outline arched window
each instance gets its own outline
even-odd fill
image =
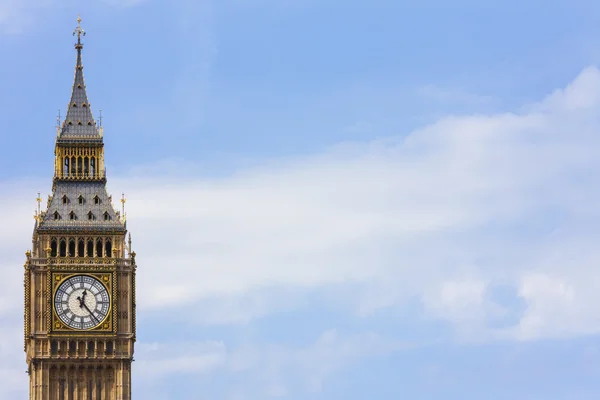
[[[70,202],[68,197],[65,195],[63,195],[62,199],[62,203],[65,204],[69,204],[69,202]]]
[[[96,256],[98,257],[102,257],[103,255],[103,246],[102,241],[99,237],[96,242]]]
[[[85,198],[81,195],[78,196],[78,201],[79,205],[81,205],[85,204]]]
[[[75,211],[71,211],[69,214],[70,221],[71,220],[77,220],[77,217],[75,213],[73,212]]]
[[[80,239],[78,243],[78,257],[84,257],[85,255],[85,243],[83,239]]]
[[[94,198],[94,204],[99,205],[97,204],[101,204],[101,200],[99,196],[97,195],[95,195]]]
[[[109,214],[110,213],[106,212],[104,214],[104,219],[105,221],[109,221],[111,219]]]
[[[106,248],[106,254],[108,257],[112,257],[112,245],[111,240],[106,240],[105,246]]]
[[[76,172],[76,159],[73,155],[73,157],[71,157],[71,176],[75,176]]]
[[[89,239],[87,243],[87,256],[89,257],[93,257],[93,247],[94,243],[92,239]]]
[[[56,257],[57,255],[57,243],[56,239],[52,239],[51,244],[51,255],[52,257]]]
[[[55,210],[54,214],[54,218],[55,220],[59,220],[60,219],[60,215],[57,210],[56,212]]]
[[[54,340],[52,341],[51,342],[51,353],[52,355],[56,355],[58,352],[58,342]]]
[[[63,169],[63,176],[68,176],[69,174],[69,165],[70,161],[68,157],[67,156],[64,160]]]
[[[96,162],[95,157],[91,157],[90,162],[90,172],[93,177],[95,177],[96,173]]]
[[[66,241],[65,239],[61,239],[60,242],[60,257],[66,257],[67,247]]]
[[[87,176],[88,176],[89,172],[89,158],[87,157],[85,157],[84,162],[84,175]]]
[[[94,220],[96,219],[94,214],[90,211],[88,214],[88,220]]]
[[[79,157],[78,159],[77,168],[78,176],[81,176],[83,171],[83,161],[82,157]]]
[[[74,239],[70,239],[69,242],[69,257],[75,257],[75,253],[76,247]]]

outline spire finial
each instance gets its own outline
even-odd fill
[[[126,219],[125,208],[126,198],[124,193],[122,193],[121,204],[122,202],[122,220],[125,221]]]
[[[78,41],[77,45],[81,45],[81,36],[85,36],[86,34],[86,32],[82,29],[81,24],[81,20],[82,22],[81,16],[80,18],[79,14],[77,20],[78,24],[77,28],[74,30],[73,35],[73,36],[77,35]]]

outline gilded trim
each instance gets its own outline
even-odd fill
[[[53,316],[48,330],[50,334],[64,336],[80,336],[90,334],[97,334],[116,333],[115,326],[116,305],[115,300],[115,271],[104,273],[100,272],[94,273],[86,273],[76,270],[71,270],[66,273],[53,272],[48,275],[48,285],[52,287],[52,295],[48,297],[47,311]],[[88,330],[80,330],[69,327],[62,323],[55,310],[53,303],[57,289],[65,280],[78,275],[86,275],[100,280],[110,294],[110,299],[109,310],[104,320],[97,326]]]
[[[31,334],[31,330],[30,309],[31,305],[30,303],[31,281],[31,273],[30,269],[29,264],[25,264],[24,279],[24,348],[26,352],[26,350],[28,339]]]

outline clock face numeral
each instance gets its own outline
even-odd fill
[[[93,277],[85,275],[75,275],[62,282],[56,291],[54,299],[54,307],[57,315],[64,324],[72,328],[82,330],[88,330],[96,327],[101,324],[108,314],[110,306],[110,296],[105,286],[97,279]]]

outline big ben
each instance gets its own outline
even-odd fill
[[[76,56],[75,73],[71,96],[65,118],[57,126],[52,194],[48,198],[47,206],[42,210],[39,197],[31,249],[27,251],[24,275],[24,312],[25,350],[30,382],[30,400],[127,400],[131,398],[131,366],[136,335],[135,318],[135,253],[131,251],[131,240],[126,238],[127,233],[124,208],[120,211],[115,208],[106,188],[103,127],[94,119],[84,80],[82,55],[84,31],[78,17],[78,25],[74,33]]]

